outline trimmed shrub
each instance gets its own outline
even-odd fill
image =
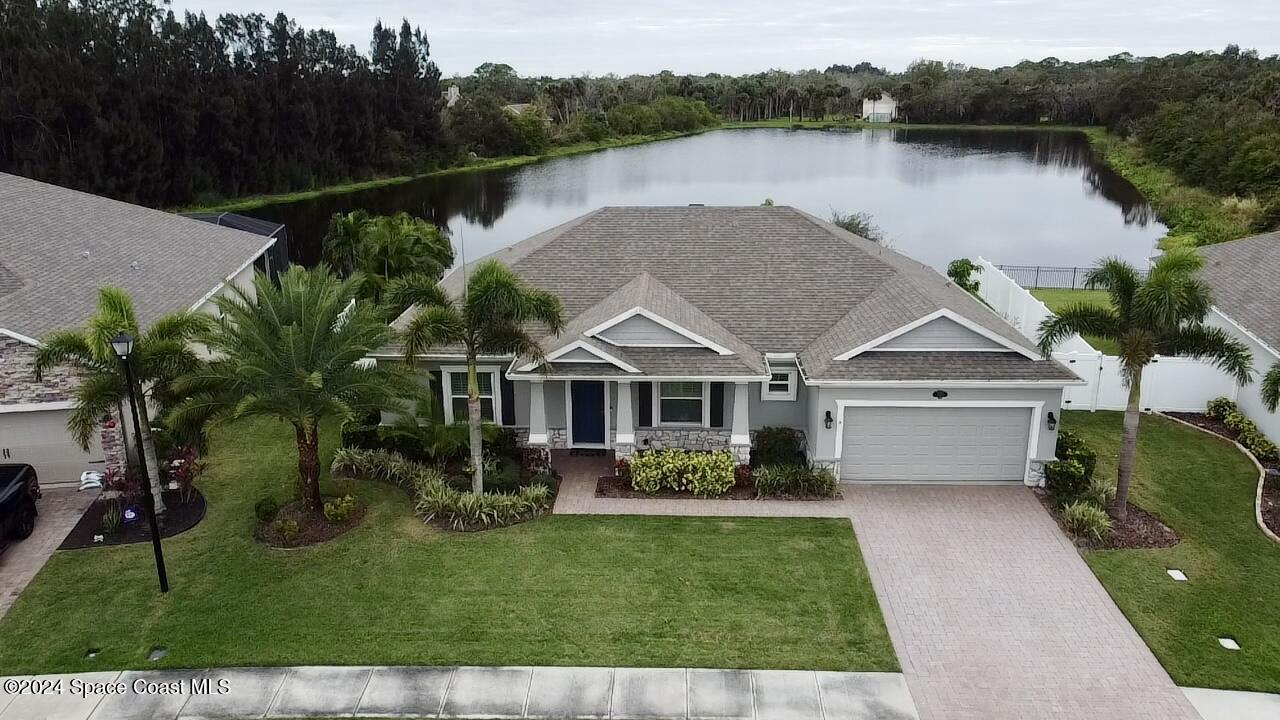
[[[805,437],[801,431],[788,427],[764,427],[754,433],[751,446],[750,465],[754,468],[781,465],[802,465],[807,463]]]
[[[1075,536],[1099,541],[1109,537],[1113,530],[1113,524],[1109,515],[1102,509],[1088,502],[1076,501],[1065,506],[1062,513],[1063,523],[1067,530]]]
[[[1079,461],[1083,467],[1086,478],[1092,478],[1097,462],[1097,454],[1087,443],[1073,432],[1064,429],[1059,431],[1055,452],[1056,457],[1062,459],[1073,459]]]
[[[802,497],[833,497],[837,494],[838,482],[833,473],[825,468],[815,468],[806,464],[798,465],[793,464],[761,467],[753,470],[753,480],[759,496]]]
[[[1206,408],[1206,415],[1217,420],[1223,420],[1229,412],[1235,412],[1237,408],[1236,404],[1228,398],[1224,397],[1219,397],[1208,401]]]
[[[641,453],[633,457],[631,464],[631,480],[633,488],[643,492],[654,493],[663,488],[689,491],[701,496],[714,496],[724,494],[733,486],[735,479],[735,459],[729,451],[703,452],[692,452],[679,449],[665,449]]]
[[[1084,465],[1076,459],[1058,459],[1045,464],[1046,486],[1061,506],[1076,501],[1089,490],[1091,478],[1086,475]]]
[[[348,519],[355,511],[357,507],[357,503],[355,497],[348,494],[336,500],[324,503],[323,512],[326,519],[332,523],[341,523]]]
[[[261,522],[269,522],[275,518],[279,511],[280,507],[279,503],[274,497],[268,496],[260,499],[255,503],[254,512],[257,519]]]
[[[1277,446],[1255,427],[1253,427],[1241,433],[1237,440],[1260,460],[1270,460],[1277,457]]]

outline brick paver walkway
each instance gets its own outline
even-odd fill
[[[850,497],[855,528],[897,653],[922,720],[992,720],[1000,718],[1061,718],[1138,720],[1199,717],[1032,493],[1024,488],[888,486],[860,486],[844,491]]]
[[[97,496],[97,491],[78,492],[74,489],[45,489],[37,505],[38,513],[35,532],[25,540],[13,543],[0,556],[0,619],[4,616],[21,593],[44,565]]]

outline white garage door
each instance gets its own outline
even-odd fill
[[[87,469],[103,469],[105,461],[96,436],[87,453],[80,449],[65,428],[69,410],[0,413],[0,462],[29,464],[35,467],[41,486],[70,483],[78,483],[81,472]]]
[[[901,407],[849,407],[845,412],[840,464],[842,479],[854,481],[976,482],[1022,482],[1025,474],[1031,415],[1031,408]]]

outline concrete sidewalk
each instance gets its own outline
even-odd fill
[[[863,673],[803,671],[562,667],[296,667],[171,671],[135,671],[6,678],[0,691],[0,720],[172,720],[176,718],[227,718],[376,716],[414,718],[612,718],[784,720],[914,720],[918,717],[902,675],[894,673]],[[15,689],[13,681],[35,681]]]

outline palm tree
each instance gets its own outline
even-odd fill
[[[1086,287],[1105,289],[1112,300],[1109,309],[1088,303],[1070,305],[1042,322],[1039,329],[1039,350],[1048,358],[1059,343],[1075,334],[1101,336],[1117,343],[1122,374],[1129,391],[1117,472],[1116,496],[1110,514],[1123,521],[1127,514],[1127,502],[1139,427],[1142,372],[1157,354],[1183,356],[1208,360],[1243,384],[1252,382],[1252,358],[1248,348],[1221,329],[1202,324],[1213,300],[1208,286],[1196,276],[1205,261],[1192,250],[1169,251],[1156,261],[1145,281],[1133,266],[1115,257],[1101,260],[1086,277]]]
[[[456,344],[465,348],[467,374],[469,435],[474,493],[483,492],[482,420],[476,364],[479,355],[514,355],[535,361],[542,360],[545,355],[540,343],[529,331],[529,324],[539,323],[558,335],[564,328],[562,303],[555,295],[528,285],[512,270],[495,259],[477,263],[468,280],[464,274],[464,294],[459,301],[449,298],[437,284],[422,282],[422,277],[394,283],[389,293],[392,303],[419,306],[403,333],[405,362],[412,363],[417,355],[433,347]]]
[[[1262,398],[1267,408],[1270,412],[1275,412],[1280,404],[1280,362],[1274,364],[1263,378],[1261,385],[1261,390]]]
[[[387,365],[367,365],[363,359],[392,340],[394,335],[380,310],[371,303],[355,302],[357,290],[354,280],[340,281],[325,268],[310,270],[295,265],[281,276],[278,288],[263,274],[256,274],[252,289],[233,288],[230,294],[214,299],[222,318],[204,340],[216,357],[200,369],[181,378],[174,387],[185,396],[170,415],[174,426],[205,429],[212,424],[252,416],[275,417],[294,426],[302,497],[310,511],[321,513],[319,437],[321,422],[331,418],[350,419],[387,408],[400,409],[399,399],[420,396],[421,388],[404,368]]]
[[[141,439],[147,467],[148,480],[158,513],[165,512],[161,494],[160,467],[150,429],[149,405],[164,409],[173,401],[169,386],[176,377],[199,367],[201,360],[192,347],[192,342],[213,323],[207,314],[188,310],[173,312],[156,319],[145,332],[140,332],[134,305],[128,294],[120,288],[104,287],[99,290],[98,309],[83,328],[54,331],[43,338],[35,356],[34,369],[36,380],[40,381],[51,368],[67,365],[82,373],[82,380],[75,392],[75,406],[68,419],[67,429],[78,444],[87,450],[92,437],[100,429],[103,417],[119,410],[128,398],[118,359],[110,344],[111,337],[124,330],[137,337],[130,361],[134,366],[138,397],[145,399],[138,404]]]
[[[363,230],[370,218],[365,210],[356,210],[347,214],[335,213],[330,219],[327,231],[323,239],[323,259],[341,277],[347,277],[354,271],[359,251]]]

